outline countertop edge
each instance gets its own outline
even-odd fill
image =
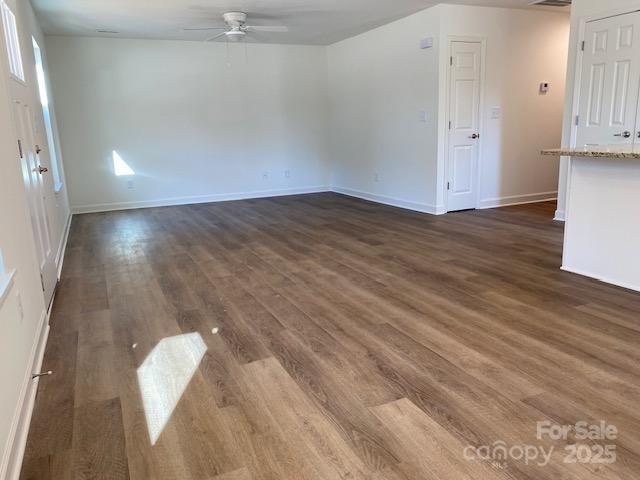
[[[557,156],[555,157],[564,156],[576,157],[597,158],[623,159],[630,160],[640,160],[640,152],[619,152],[593,151],[588,151],[572,149],[541,149],[541,155],[546,156]]]

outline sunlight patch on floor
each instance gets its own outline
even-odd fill
[[[138,378],[151,444],[155,445],[198,367],[207,349],[206,345],[199,333],[191,333],[162,339],[150,353],[137,371]]]

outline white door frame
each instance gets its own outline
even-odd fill
[[[484,122],[485,89],[486,81],[486,61],[487,37],[449,35],[447,42],[447,54],[442,60],[441,65],[446,71],[445,97],[446,99],[445,120],[444,124],[445,132],[444,150],[445,154],[443,183],[441,186],[444,192],[444,207],[445,213],[449,213],[449,198],[447,186],[450,172],[449,158],[450,138],[448,125],[451,118],[451,71],[450,58],[453,42],[460,42],[479,43],[481,47],[480,93],[479,104],[479,123],[480,137],[478,140],[478,163],[476,169],[475,189],[477,194],[475,208],[479,210],[481,200],[480,189],[482,173],[483,142],[485,137]]]

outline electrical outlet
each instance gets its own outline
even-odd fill
[[[380,181],[380,177],[378,172],[374,173],[374,182],[378,182]]]
[[[127,181],[127,187],[130,191],[131,190],[135,189],[135,184],[134,180],[130,180],[132,179],[128,180]]]
[[[427,121],[427,112],[423,110],[419,112],[419,121],[422,123],[426,123]]]
[[[270,172],[266,171],[262,173],[262,176],[263,180],[268,180],[269,178],[269,173]]]
[[[291,177],[291,173],[289,169],[285,170],[284,174],[285,178],[289,178]]]

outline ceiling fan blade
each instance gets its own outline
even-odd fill
[[[225,30],[228,28],[226,27],[197,27],[193,28],[183,28],[184,31],[198,31],[217,30]]]
[[[205,38],[205,42],[209,42],[217,39],[226,35],[227,32],[226,31],[221,33],[206,39]]]
[[[285,33],[289,31],[289,28],[285,26],[247,26],[246,28],[251,31],[264,32],[281,33]]]
[[[247,40],[251,43],[264,43],[266,40],[263,35],[257,34],[256,33],[256,32],[249,31],[246,36],[246,40]]]

